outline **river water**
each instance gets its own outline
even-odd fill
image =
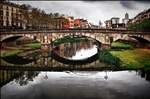
[[[0,82],[1,80],[1,99],[150,99],[150,74],[145,72],[144,70],[121,70],[120,68],[110,64],[99,62],[97,53],[98,51],[97,46],[94,44],[95,40],[90,40],[86,41],[72,43],[67,43],[57,46],[51,51],[43,51],[39,49],[33,50],[29,50],[18,55],[4,58],[1,59]]]

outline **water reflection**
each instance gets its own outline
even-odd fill
[[[55,48],[53,49],[54,53],[55,53],[61,57],[71,60],[83,60],[88,58],[96,54],[97,54],[98,50],[96,45],[94,45],[95,40],[91,39],[87,40],[89,41],[82,41],[73,43],[69,43],[61,44]]]
[[[0,70],[1,78],[0,76],[1,86],[2,86],[14,79],[15,79],[15,82],[19,84],[20,84],[20,86],[26,85],[30,82],[28,81],[33,81],[35,77],[36,77],[42,72],[40,71],[35,71],[31,70],[33,71],[29,70],[31,71],[15,70]],[[107,75],[110,74],[113,72],[118,72],[116,71],[63,71],[67,74],[72,75],[72,74],[80,76],[90,76],[97,75],[99,73],[103,73],[103,77],[105,80],[109,79],[109,76],[111,77],[112,75]],[[137,72],[134,74],[141,77],[142,78],[146,78],[144,79],[150,83],[150,73],[148,72],[143,71],[145,70],[139,70],[137,71],[127,71],[131,73],[133,72]],[[51,76],[48,74],[52,72],[50,71],[46,71],[43,73],[45,73],[43,78],[46,80],[50,78],[49,76]],[[123,71],[119,71],[121,75],[121,72],[125,72]]]
[[[37,75],[41,72],[39,71],[30,71],[16,70],[0,70],[1,78],[0,76],[1,86],[2,86],[6,84],[12,80],[15,79],[15,82],[19,84],[21,86],[26,85],[30,82],[28,81],[33,81],[33,79],[37,76],[39,76]]]
[[[41,72],[37,71],[25,71],[20,75],[19,76],[19,77],[14,80],[16,81],[14,82],[19,83],[20,86],[27,85],[30,81],[34,81],[32,80],[37,76],[39,76],[37,75]]]
[[[17,56],[13,56],[0,59],[1,67],[3,69],[10,68],[14,69],[14,70],[19,68],[20,69],[28,70],[32,69],[37,70],[97,70],[110,69],[114,70],[112,69],[118,68],[113,65],[107,63],[101,62],[99,62],[97,54],[91,57],[86,60],[76,61],[70,60],[66,60],[63,58],[59,57],[51,51],[43,51],[39,49],[40,50],[33,50],[27,51],[22,53]]]
[[[9,99],[13,97],[13,99],[66,99],[91,99],[91,97],[95,99],[138,99],[146,99],[150,98],[149,91],[150,93],[150,83],[148,83],[150,79],[150,77],[148,78],[147,79],[145,75],[145,79],[141,78],[143,75],[142,76],[142,71],[60,71],[62,72],[54,71],[25,71],[15,70],[17,71],[9,70],[1,70],[1,75],[2,73],[1,79],[5,79],[5,81],[9,81],[6,79],[12,79],[1,87],[1,99]],[[18,75],[14,77],[13,75],[17,75],[16,74]],[[107,75],[107,79],[106,81],[106,77]]]

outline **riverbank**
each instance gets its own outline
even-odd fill
[[[36,49],[40,48],[41,44],[39,43],[28,43],[30,44],[18,45],[11,47],[5,47],[1,48],[0,53],[1,51],[0,55],[0,58],[10,56],[16,55],[27,50]]]
[[[149,71],[150,71],[150,49],[145,49],[137,48],[135,49],[130,50],[114,51],[110,51],[111,54],[117,57],[121,60],[121,65],[119,65],[123,68],[128,69],[139,69],[144,68]]]

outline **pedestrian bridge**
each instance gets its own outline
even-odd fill
[[[104,49],[109,49],[112,42],[113,42],[120,39],[129,40],[133,38],[137,40],[141,43],[146,43],[150,44],[150,32],[142,32],[136,31],[122,30],[104,29],[45,29],[43,30],[25,30],[7,31],[1,31],[0,38],[1,36],[1,42],[6,39],[9,38],[19,36],[25,36],[31,38],[40,42],[42,46],[40,47],[43,49],[49,49],[50,46],[48,45],[52,44],[52,42],[58,39],[65,38],[63,37],[68,37],[72,38],[75,37],[79,37],[84,36],[92,38],[96,40],[101,43],[101,48]]]

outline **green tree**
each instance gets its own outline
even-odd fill
[[[145,19],[142,21],[138,23],[133,23],[129,24],[128,28],[129,30],[140,31],[150,31],[150,17],[149,19]]]

